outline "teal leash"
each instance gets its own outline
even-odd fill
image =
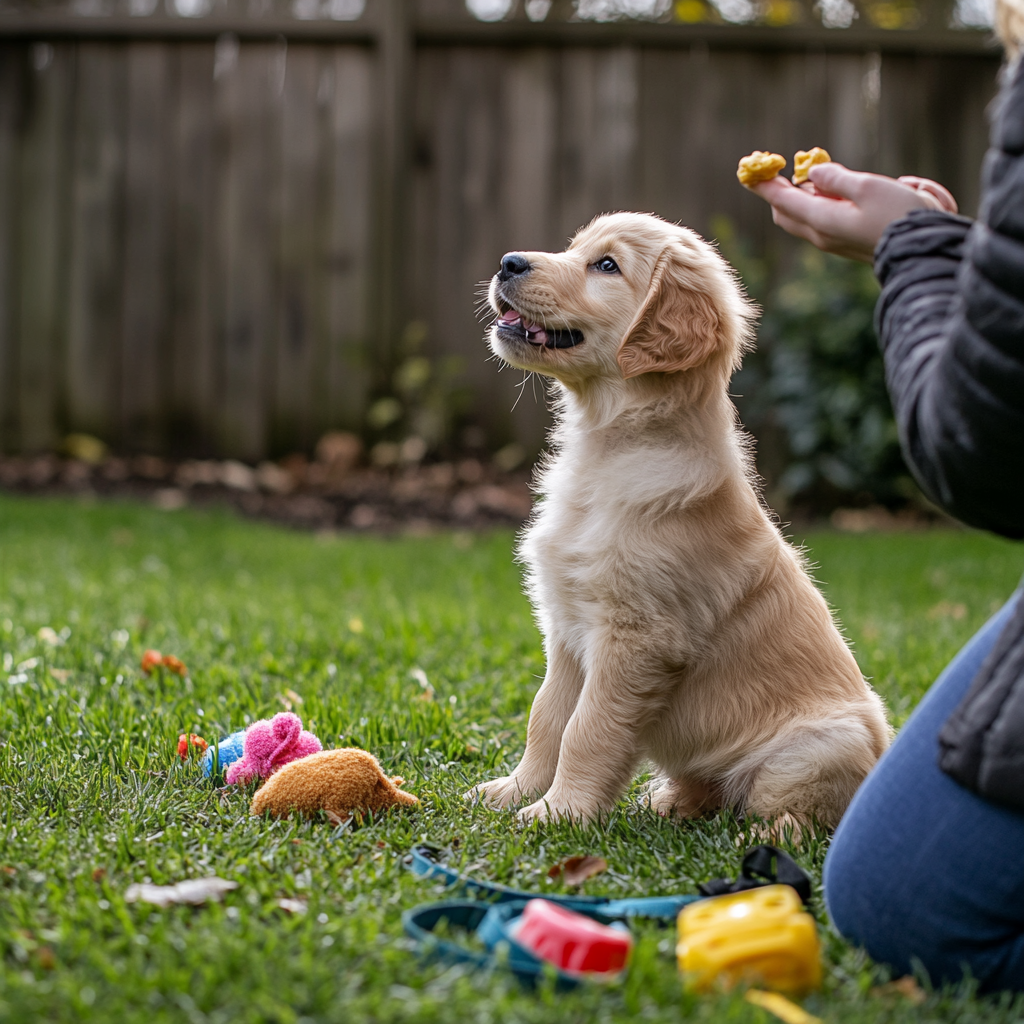
[[[441,863],[437,849],[423,845],[413,848],[405,863],[417,877],[442,881],[445,885],[475,898],[423,904],[403,914],[403,928],[422,954],[452,963],[468,964],[480,969],[492,969],[504,963],[522,982],[532,986],[545,974],[554,976],[556,987],[563,989],[575,987],[581,980],[579,976],[558,969],[537,957],[514,938],[515,923],[530,900],[540,898],[578,912],[603,924],[624,927],[629,920],[644,919],[667,922],[674,921],[683,907],[702,898],[696,895],[663,896],[616,899],[605,897],[552,895],[525,892],[463,875]],[[485,946],[487,953],[478,952],[456,939],[437,935],[438,930],[453,934],[475,935]]]

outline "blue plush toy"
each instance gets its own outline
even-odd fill
[[[229,765],[243,757],[245,737],[247,730],[243,729],[233,733],[227,737],[220,740],[216,747],[212,744],[208,747],[203,757],[201,764],[204,774],[208,776],[222,773]]]

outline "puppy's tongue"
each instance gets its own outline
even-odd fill
[[[520,322],[527,335],[527,340],[539,345],[546,345],[548,341],[548,335],[542,325],[524,320],[521,314],[515,310],[508,310],[499,317],[498,322],[510,327]]]

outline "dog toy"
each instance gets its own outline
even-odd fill
[[[162,655],[159,650],[149,649],[144,652],[141,662],[141,671],[149,677],[154,669],[161,667],[184,678],[188,673],[187,667],[181,660],[172,655]]]
[[[202,770],[207,777],[222,772],[229,766],[242,758],[244,751],[244,743],[247,730],[243,729],[233,733],[219,741],[216,747],[209,744],[201,763]]]
[[[765,151],[755,151],[740,160],[737,169],[737,178],[742,185],[749,186],[776,177],[786,164],[785,158],[780,155]]]
[[[820,147],[814,147],[809,151],[797,151],[794,158],[794,173],[791,179],[796,186],[808,181],[808,172],[814,166],[832,161],[828,152]]]
[[[252,724],[245,733],[243,755],[240,759],[231,764],[226,773],[226,783],[231,784],[247,782],[256,777],[265,779],[286,764],[322,750],[321,742],[311,733],[302,729],[302,722],[298,716],[290,712],[282,712],[267,720],[260,720]]]
[[[340,824],[356,811],[378,811],[394,805],[413,806],[419,803],[418,798],[398,788],[405,782],[401,777],[386,777],[374,755],[358,748],[345,748],[318,752],[292,762],[275,772],[253,797],[250,810],[254,816],[269,812],[275,817],[286,817],[293,810],[307,818],[323,810],[333,824]]]
[[[687,988],[699,992],[710,991],[718,983],[728,988],[738,983],[753,983],[790,994],[799,994],[817,988],[821,981],[820,952],[814,917],[803,911],[800,896],[788,885],[777,884],[728,895],[712,897],[683,908],[678,917],[679,939],[677,954],[680,969],[685,975]]]
[[[518,942],[542,959],[552,963],[561,970],[577,973],[614,974],[625,968],[633,943],[629,931],[621,923],[608,925],[544,899],[533,899],[528,902],[511,930]]]
[[[209,745],[205,739],[196,734],[180,734],[178,739],[177,752],[182,761],[186,761],[188,757],[190,747],[195,748],[200,753],[205,755]]]

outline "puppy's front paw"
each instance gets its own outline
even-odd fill
[[[522,808],[518,813],[517,817],[520,823],[527,824],[534,822],[544,823],[552,820],[556,820],[560,815],[549,807],[547,803],[541,800]]]
[[[523,802],[524,794],[514,776],[508,776],[495,779],[477,786],[468,791],[464,795],[464,799],[470,802],[479,802],[488,807],[495,809],[502,809],[513,803]]]
[[[574,821],[584,825],[588,824],[596,818],[598,813],[597,809],[590,810],[570,805],[547,796],[521,809],[517,816],[522,825],[532,822]]]

